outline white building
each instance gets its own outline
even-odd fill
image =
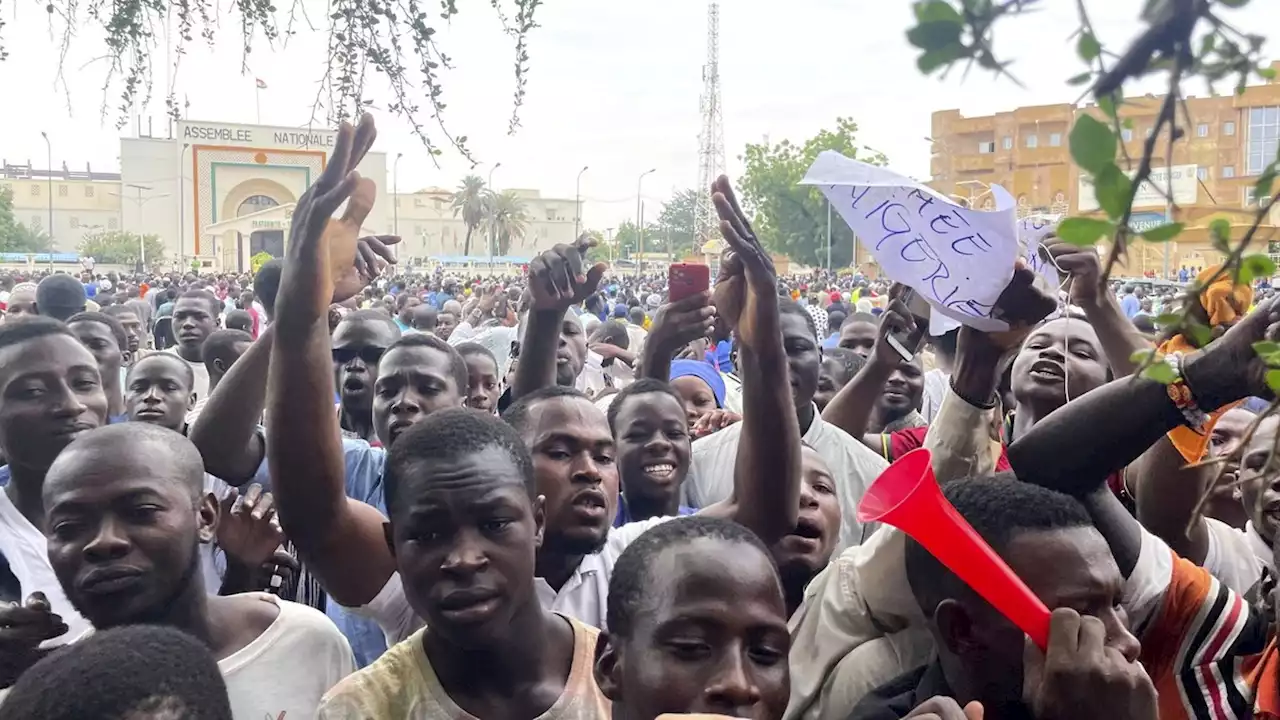
[[[13,191],[16,220],[47,231],[52,214],[52,240],[57,251],[74,252],[85,235],[102,230],[121,230],[142,235],[155,234],[165,243],[167,265],[185,269],[194,258],[205,268],[232,271],[248,270],[251,257],[259,252],[282,256],[296,201],[324,168],[336,140],[336,131],[233,124],[186,120],[173,125],[173,137],[121,138],[120,173],[35,170],[30,164],[0,166],[0,185]],[[370,152],[357,169],[377,184],[378,198],[363,228],[368,234],[401,234],[400,258],[463,256],[467,226],[451,209],[452,191],[436,187],[392,197],[385,152]],[[538,190],[512,190],[525,216],[524,236],[514,240],[504,254],[513,259],[528,259],[555,244],[573,242],[580,209],[573,199],[543,198]],[[484,223],[473,231],[469,255],[476,260],[489,257],[489,232]]]

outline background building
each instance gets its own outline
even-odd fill
[[[89,166],[83,171],[72,171],[64,164],[61,170],[51,171],[33,168],[31,164],[17,165],[5,161],[0,166],[0,186],[12,192],[14,218],[34,231],[43,232],[51,236],[55,249],[73,253],[85,234],[99,230],[118,230],[121,222],[121,185],[119,173],[94,172]],[[52,229],[50,229],[50,198],[52,198]]]
[[[1176,274],[1180,268],[1198,269],[1223,258],[1209,243],[1208,223],[1221,216],[1235,225],[1248,225],[1258,205],[1252,189],[1264,167],[1276,158],[1280,134],[1280,83],[1248,87],[1243,94],[1217,97],[1187,97],[1186,104],[1192,121],[1188,128],[1180,111],[1178,123],[1186,135],[1174,145],[1171,167],[1165,167],[1166,140],[1162,137],[1153,181],[1161,187],[1170,186],[1177,206],[1170,209],[1161,193],[1140,191],[1136,200],[1132,225],[1138,229],[1163,224],[1168,216],[1188,226],[1177,241],[1163,244],[1135,243],[1125,272],[1134,275],[1150,272]],[[939,111],[932,115],[931,187],[978,207],[991,207],[987,186],[999,183],[1016,198],[1021,212],[1099,214],[1091,186],[1071,161],[1067,143],[1070,129],[1079,113],[1102,114],[1092,103],[1084,107],[1063,104],[1019,108],[990,116],[966,118],[957,110]],[[1151,132],[1164,97],[1149,95],[1126,98],[1118,113],[1127,126],[1121,138],[1130,157],[1141,157],[1143,142]]]
[[[390,229],[402,237],[400,258],[451,257],[464,257],[467,228],[460,213],[455,215],[452,205],[453,191],[438,187],[430,187],[414,192],[395,195]],[[494,254],[527,261],[558,243],[572,243],[575,239],[575,199],[543,198],[538,190],[527,189],[497,190],[512,195],[523,214],[523,235],[512,238],[509,248],[495,247]],[[469,256],[473,258],[487,258],[489,254],[489,228],[483,223],[472,231]]]

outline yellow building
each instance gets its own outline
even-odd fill
[[[465,255],[467,227],[460,213],[455,214],[452,206],[453,190],[437,187],[429,187],[410,193],[395,194],[391,219],[391,229],[402,237],[401,257],[421,258],[432,257],[459,257]],[[516,196],[525,216],[524,236],[513,240],[505,255],[526,261],[559,243],[570,244],[575,240],[576,201],[572,198],[546,198],[537,189],[515,189],[507,191]],[[484,223],[472,231],[470,250],[471,258],[485,258],[489,253],[489,233]],[[496,255],[504,254],[495,249]]]
[[[72,253],[86,234],[101,230],[119,230],[121,220],[121,182],[119,173],[96,172],[87,167],[84,171],[71,171],[66,166],[53,172],[32,168],[31,164],[19,165],[6,162],[0,165],[0,187],[11,191],[13,199],[13,213],[16,220],[31,229],[49,234],[55,249]]]
[[[1130,254],[1126,275],[1177,273],[1180,268],[1197,269],[1222,259],[1209,243],[1208,223],[1217,218],[1226,218],[1234,225],[1248,225],[1258,207],[1253,188],[1261,171],[1276,157],[1280,137],[1280,83],[1249,86],[1242,95],[1186,98],[1191,121],[1189,128],[1180,110],[1177,120],[1185,135],[1174,145],[1172,160],[1166,168],[1167,135],[1161,137],[1153,179],[1161,188],[1171,186],[1176,205],[1170,209],[1161,193],[1140,191],[1135,202],[1132,226],[1139,229],[1164,223],[1169,215],[1188,226],[1175,243],[1159,244],[1137,243]],[[977,207],[991,207],[988,185],[999,184],[1016,197],[1021,213],[1043,212],[1099,215],[1091,186],[1071,161],[1067,143],[1070,129],[1079,113],[1102,114],[1092,103],[1083,107],[1062,104],[1026,107],[985,117],[964,117],[957,109],[934,112],[931,127],[931,187]],[[1149,95],[1126,98],[1118,113],[1131,126],[1121,133],[1125,149],[1135,164],[1154,125],[1164,97]],[[1280,217],[1271,217],[1267,225],[1276,225]],[[1279,204],[1270,213],[1280,214]]]

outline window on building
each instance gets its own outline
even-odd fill
[[[84,197],[89,198],[94,197],[94,193],[95,191],[94,187],[90,185],[86,185],[84,188]]]
[[[70,216],[69,221],[71,228],[76,229],[80,227],[80,222],[78,216]]]
[[[1259,175],[1277,154],[1277,146],[1280,141],[1280,106],[1249,108],[1249,122],[1246,140],[1246,175]]]
[[[443,201],[438,198],[433,199],[433,204],[434,210],[438,212],[443,209]]]
[[[31,218],[31,222],[30,227],[33,229],[39,229],[43,227],[42,222],[41,216],[37,215],[33,215]]]
[[[1133,138],[1133,132],[1131,128],[1122,128],[1121,133],[1122,140],[1125,142],[1131,142]]]
[[[553,221],[557,220],[557,216],[555,208],[547,208],[545,211],[547,221]]]
[[[116,218],[112,217],[113,218],[108,218],[107,225],[108,230],[118,230],[118,222]]]
[[[1197,124],[1196,131],[1196,135],[1201,138],[1208,137],[1209,133],[1209,127],[1207,123],[1201,123]]]
[[[994,141],[982,141],[978,143],[978,154],[989,154],[994,152]]]
[[[1057,147],[1061,146],[1062,142],[1062,137],[1061,133],[1055,133],[1057,132],[1049,134],[1049,145],[1052,147]]]
[[[1223,136],[1234,136],[1236,129],[1236,125],[1234,121],[1227,121],[1223,123]]]
[[[30,187],[30,196],[40,196],[41,192],[40,184],[32,184]]]
[[[1196,173],[1198,180],[1205,181],[1209,179],[1209,168],[1205,167],[1197,167]]]
[[[423,206],[422,198],[416,197],[414,199],[414,206],[415,208],[419,208]]]
[[[68,186],[64,185],[58,185],[58,197],[67,197],[69,194],[69,190]]]
[[[1027,148],[1033,149],[1038,146],[1038,139],[1035,134],[1031,134],[1026,136],[1025,143]]]
[[[1235,177],[1235,170],[1234,166],[1227,165],[1229,166],[1223,166],[1221,173],[1221,177],[1226,178],[1231,178]]]
[[[1269,206],[1273,198],[1269,196],[1258,197],[1256,187],[1250,186],[1244,188],[1244,207],[1250,207]]]
[[[1004,136],[1002,140],[1002,148],[1006,150],[1012,149],[1013,145],[1013,138],[1010,136]]]

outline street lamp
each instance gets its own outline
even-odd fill
[[[149,191],[154,189],[150,186],[130,183],[123,186],[137,190],[136,197],[127,199],[132,199],[136,205],[139,224],[138,238],[139,244],[139,262],[141,267],[145,269],[146,265],[145,244],[144,242],[145,236],[141,230],[142,208],[145,202],[171,196],[167,193],[163,193],[158,195],[153,195],[144,199],[142,196],[143,191]],[[126,199],[124,194],[110,193],[125,200]]]
[[[398,164],[403,155],[402,153],[398,153],[393,163],[393,234],[399,237],[398,222],[398,207],[400,199],[398,195]],[[395,254],[398,260],[398,253],[399,243],[394,246],[396,249]]]
[[[641,192],[643,178],[649,174],[656,172],[656,167],[639,175],[637,182],[637,217],[636,226],[638,238],[637,271],[637,278],[642,274],[643,265],[644,242]]]
[[[491,167],[486,185],[491,196],[488,240],[489,268],[490,276],[492,276],[492,271],[494,252],[494,245],[496,229],[496,193],[493,188],[492,183],[493,172],[503,164],[499,162]]]
[[[587,171],[588,166],[584,166],[577,175],[575,187],[575,221],[574,240],[576,241],[579,236],[579,229],[581,216],[580,183],[582,175]]]
[[[53,246],[53,234],[54,230],[53,221],[53,171],[51,155],[51,143],[46,131],[41,131],[41,135],[46,143],[47,150],[48,214],[48,232],[51,251]]]

